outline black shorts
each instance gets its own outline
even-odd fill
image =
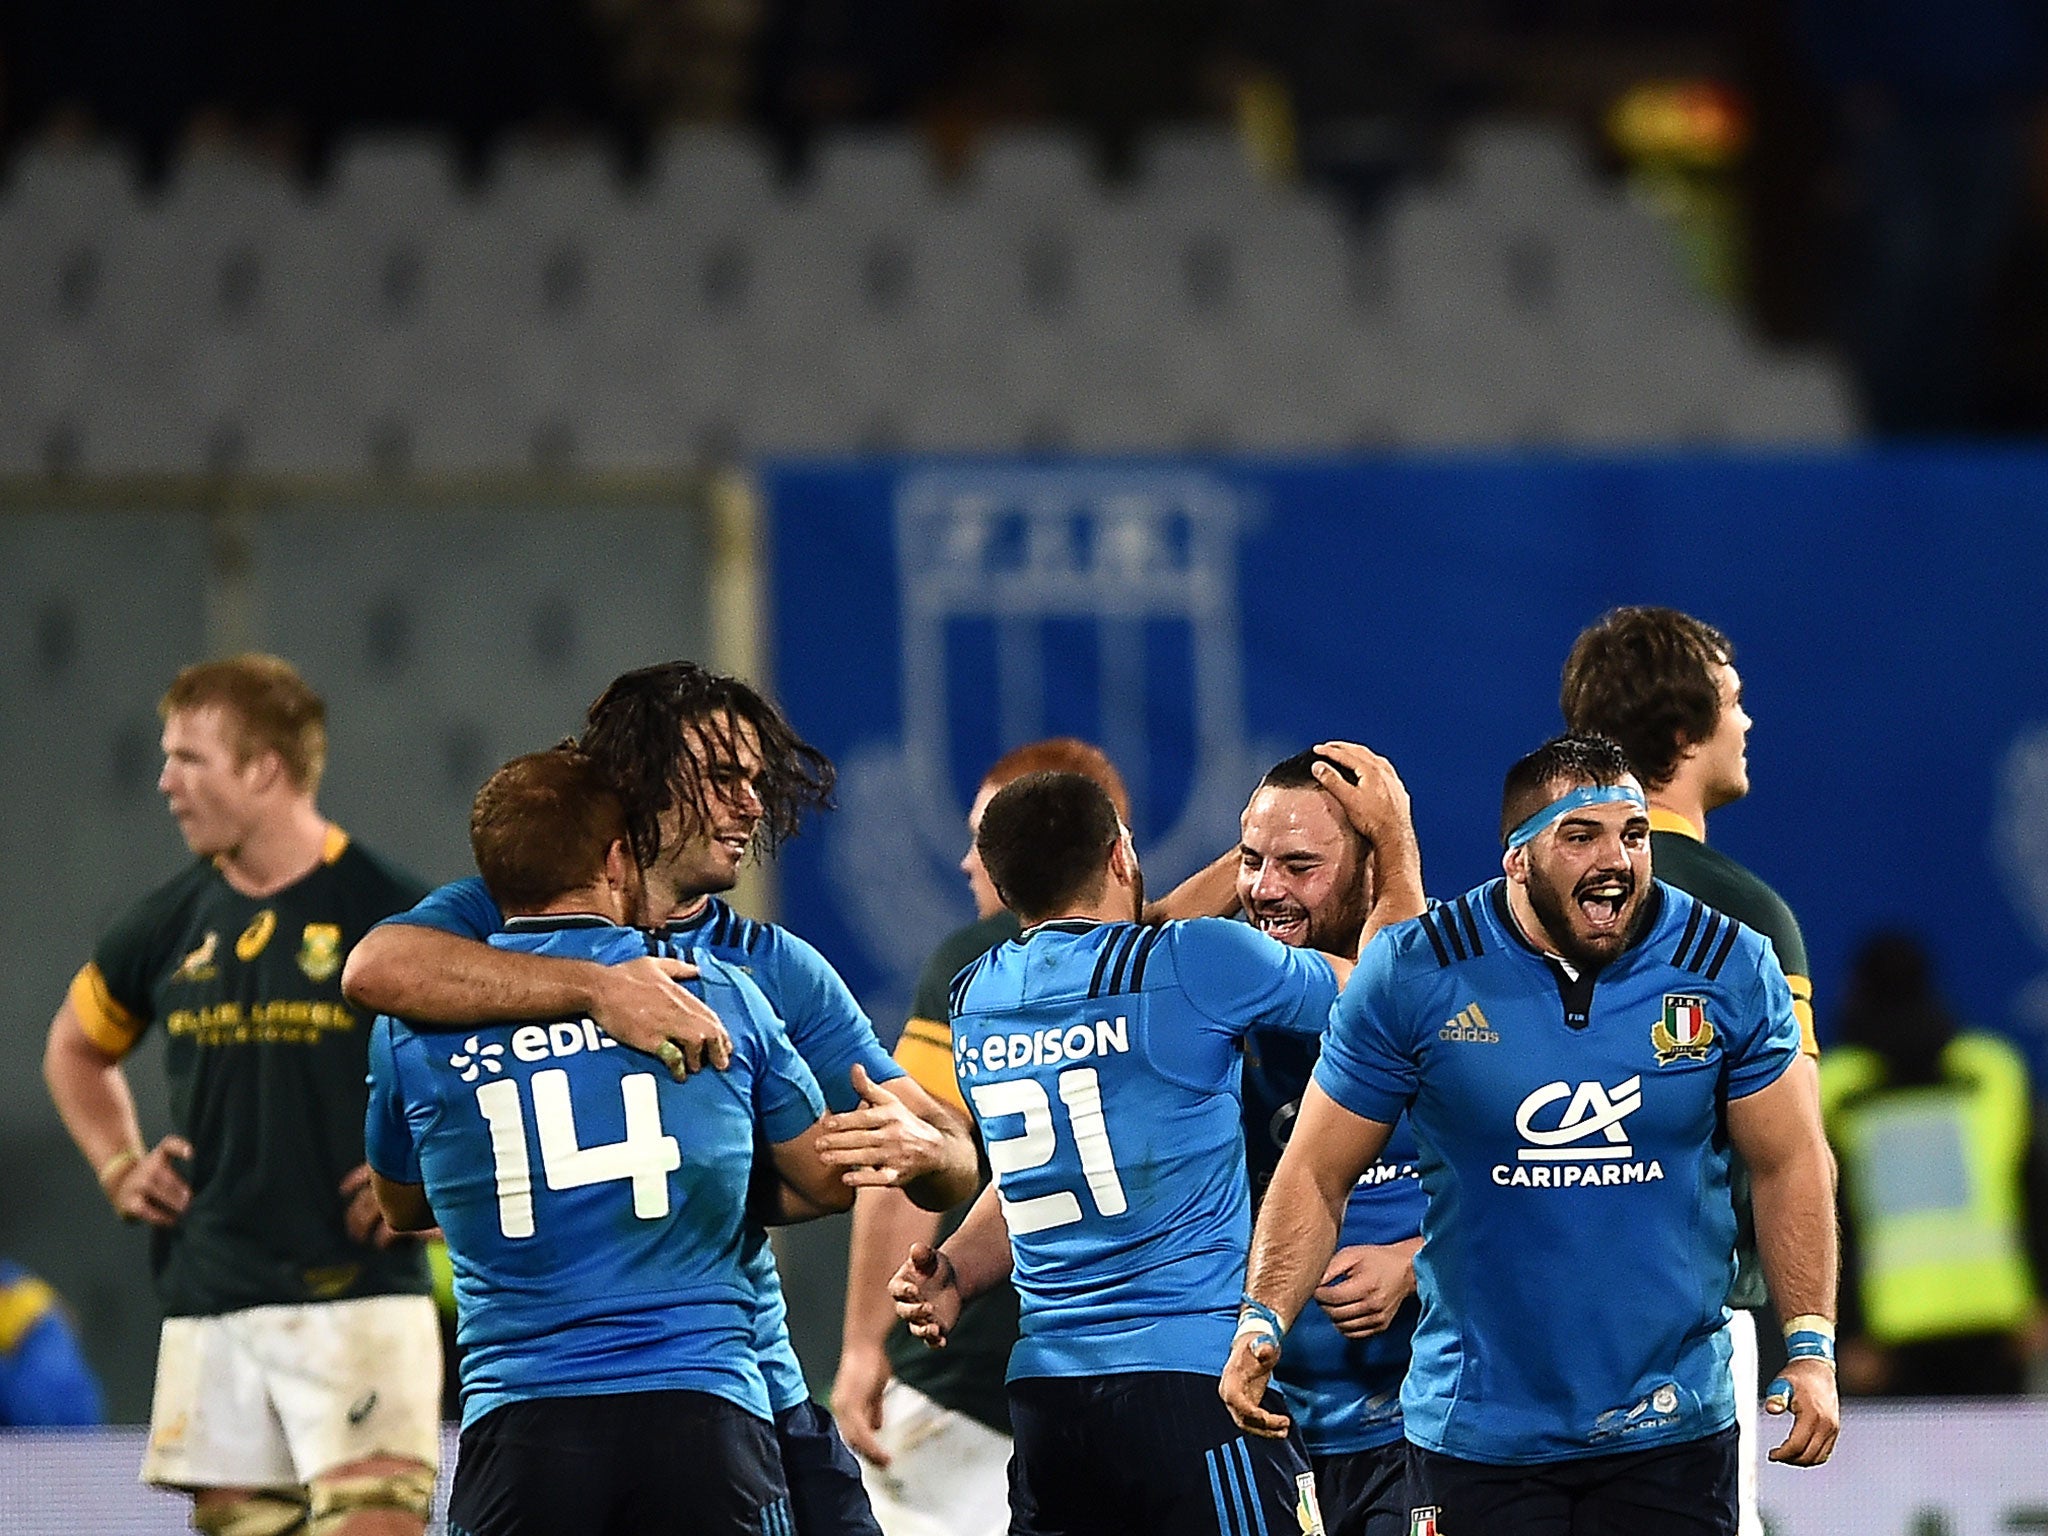
[[[1701,1439],[1634,1451],[1524,1466],[1493,1465],[1462,1460],[1410,1445],[1409,1493],[1414,1507],[1410,1529],[1417,1536],[1737,1536],[1738,1433],[1733,1427]]]
[[[1304,1528],[1297,1515],[1309,1496],[1309,1467],[1297,1437],[1275,1440],[1241,1434],[1218,1395],[1216,1377],[1183,1372],[1142,1372],[1085,1378],[1026,1378],[1009,1383],[1014,1450],[1010,1468],[1011,1536],[1128,1536],[1135,1532],[1198,1536],[1290,1536]],[[1284,1413],[1278,1393],[1268,1393],[1267,1407]]]
[[[793,1536],[789,1499],[770,1425],[720,1397],[678,1390],[528,1400],[499,1407],[462,1430],[449,1510],[451,1536],[741,1536]]]
[[[1408,1536],[1411,1506],[1407,1484],[1408,1445],[1399,1439],[1382,1446],[1340,1455],[1309,1456],[1327,1536]]]
[[[796,1536],[882,1536],[863,1483],[858,1462],[842,1438],[829,1412],[808,1401],[775,1416],[774,1432],[790,1494]]]

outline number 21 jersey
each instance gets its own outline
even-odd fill
[[[1011,1239],[1022,1330],[1010,1364],[1010,1379],[1169,1370],[1215,1374],[1228,1352],[1249,1247],[1250,1211],[1240,1105],[1243,1034],[1253,1026],[1320,1035],[1338,991],[1329,962],[1235,923],[1202,919],[1154,926],[1080,921],[1045,922],[991,951],[957,977],[950,996],[956,1073],[985,1142]]]

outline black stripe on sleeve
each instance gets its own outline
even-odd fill
[[[1699,927],[1702,913],[1706,910],[1703,904],[1695,900],[1679,943],[1672,955],[1671,963],[1675,967],[1684,968],[1687,949],[1692,944]]]
[[[1462,962],[1470,957],[1464,939],[1460,932],[1455,910],[1449,907],[1439,909],[1437,915],[1442,932],[1457,960]]]
[[[1104,941],[1092,975],[1087,996],[1092,999],[1102,995],[1104,982],[1116,943],[1116,935],[1112,932]]]
[[[1457,901],[1457,911],[1469,943],[1471,953],[1475,956],[1483,956],[1485,951],[1471,907],[1470,898],[1468,894]]]
[[[1149,955],[1164,936],[1164,927],[1155,927],[1146,931],[1135,953],[1129,981],[1129,989],[1133,994],[1142,991],[1144,976]]]
[[[956,1015],[960,1012],[967,988],[987,958],[985,954],[972,961],[954,980],[949,991],[949,1015]]]
[[[1688,957],[1685,968],[1696,974],[1702,971],[1715,944],[1720,937],[1727,920],[1719,911],[1709,908],[1706,914],[1706,920],[1692,954]]]
[[[1125,972],[1130,958],[1138,943],[1145,933],[1144,929],[1132,926],[1127,937],[1120,942],[1108,989],[1110,995],[1124,991]]]
[[[1421,916],[1420,921],[1436,955],[1440,968],[1448,968],[1451,963],[1451,957],[1436,927],[1436,912],[1427,912]]]
[[[1726,935],[1707,968],[1705,974],[1707,981],[1717,980],[1722,968],[1733,948],[1740,930],[1740,925],[1732,919],[1728,922]]]

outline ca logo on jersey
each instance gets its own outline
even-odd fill
[[[341,931],[338,924],[310,923],[303,928],[301,948],[296,959],[300,969],[312,981],[323,982],[334,976],[341,967]]]
[[[1515,1115],[1516,1127],[1527,1144],[1517,1150],[1517,1164],[1497,1164],[1492,1170],[1492,1182],[1501,1187],[1565,1188],[1643,1183],[1665,1178],[1660,1161],[1638,1161],[1624,1121],[1642,1107],[1641,1075],[1634,1075],[1611,1087],[1594,1080],[1575,1085],[1560,1080],[1539,1087],[1523,1099]]]
[[[1702,1061],[1715,1042],[1716,1034],[1705,1013],[1706,999],[1694,995],[1666,994],[1663,999],[1662,1016],[1650,1033],[1659,1066],[1668,1066],[1680,1060]]]

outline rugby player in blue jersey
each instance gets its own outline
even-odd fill
[[[455,1269],[464,1431],[449,1520],[465,1536],[614,1536],[759,1536],[790,1531],[791,1518],[764,1379],[751,1349],[755,1295],[744,1268],[757,1134],[800,1210],[847,1208],[852,1192],[819,1152],[823,1099],[760,991],[736,969],[702,956],[693,986],[725,1018],[733,1045],[727,1069],[677,1080],[578,1017],[481,1027],[465,1038],[417,1032],[386,1015],[374,1027],[366,1137],[378,1202],[396,1230],[442,1226]],[[587,757],[560,748],[509,762],[477,794],[470,827],[477,865],[507,924],[493,945],[616,964],[667,943],[633,927],[642,894],[619,804]],[[689,1448],[687,1485],[681,1487],[660,1445]]]
[[[958,1078],[981,1129],[996,1182],[938,1252],[919,1246],[891,1284],[900,1312],[926,1342],[941,1344],[964,1302],[1009,1273],[1020,1297],[1021,1331],[1009,1365],[1014,1536],[1088,1536],[1132,1532],[1321,1532],[1311,1472],[1297,1440],[1246,1440],[1215,1400],[1215,1371],[1233,1328],[1250,1213],[1239,1096],[1243,1037],[1254,1027],[1317,1036],[1349,962],[1282,945],[1243,924],[1208,919],[1141,925],[1142,879],[1136,854],[1106,792],[1078,774],[1037,773],[1016,780],[988,801],[975,840],[984,868],[1024,931],[971,964],[955,981],[949,1004]]]
[[[1339,1247],[1292,1332],[1275,1379],[1306,1447],[1328,1536],[1406,1536],[1410,1507],[1399,1397],[1416,1316],[1413,1270],[1424,1202],[1412,1136],[1404,1117],[1378,1160],[1360,1178],[1347,1201]],[[1389,763],[1358,748],[1332,744],[1285,759],[1266,773],[1241,816],[1235,892],[1248,922],[1286,944],[1352,957],[1376,928],[1423,911],[1420,861],[1403,787]],[[1283,1152],[1318,1053],[1318,1042],[1262,1028],[1246,1038],[1243,1089],[1246,1154],[1256,1208]],[[1372,812],[1358,818],[1316,778],[1318,762],[1351,785],[1365,770],[1369,791],[1352,802]]]
[[[625,673],[593,704],[580,742],[619,797],[646,886],[646,915],[678,943],[743,967],[767,996],[833,1109],[823,1150],[851,1185],[899,1185],[924,1207],[937,1210],[971,1197],[977,1184],[978,1157],[964,1119],[932,1098],[895,1064],[844,983],[813,947],[779,927],[742,918],[714,893],[730,889],[751,849],[775,847],[830,798],[831,764],[797,735],[775,706],[746,684],[685,661]],[[351,1000],[430,1029],[543,1016],[588,1014],[623,1043],[657,1052],[679,1076],[703,1058],[717,1064],[721,1041],[711,1033],[677,1045],[700,1022],[636,993],[622,1003],[604,978],[641,966],[685,970],[669,959],[606,967],[565,957],[506,952],[480,942],[500,927],[498,911],[478,880],[444,886],[418,907],[365,935],[343,980]],[[748,1268],[758,1289],[756,1340],[793,1498],[797,1536],[879,1536],[856,1463],[826,1412],[814,1403],[789,1340],[784,1299],[764,1230],[753,1228]],[[688,997],[660,970],[653,970],[654,989]],[[716,1016],[689,998],[714,1032]]]
[[[1321,1278],[1350,1189],[1405,1110],[1413,1121],[1428,1201],[1417,1273],[1423,1308],[1403,1398],[1415,1528],[1453,1536],[1731,1536],[1736,1528],[1736,1441],[1726,1302],[1736,1231],[1727,1189],[1730,1146],[1751,1166],[1763,1267],[1788,1317],[1788,1362],[1771,1401],[1795,1420],[1773,1459],[1808,1466],[1827,1459],[1840,1425],[1832,1358],[1836,1260],[1831,1160],[1798,1074],[1799,1028],[1783,972],[1762,937],[1651,877],[1647,805],[1620,749],[1601,738],[1563,737],[1514,765],[1503,793],[1504,877],[1375,938],[1337,1009],[1299,1119],[1263,1207],[1221,1391],[1239,1425],[1259,1435],[1287,1432],[1264,1396],[1286,1330]]]

